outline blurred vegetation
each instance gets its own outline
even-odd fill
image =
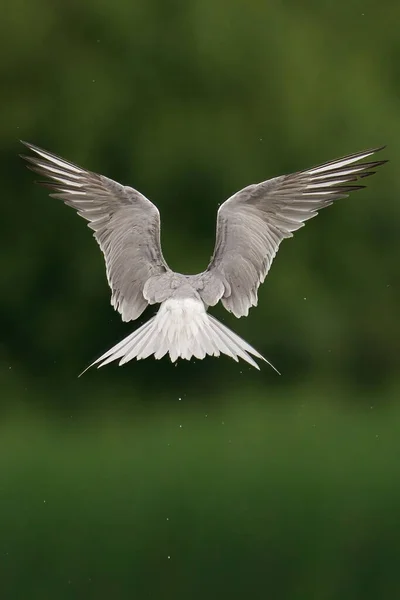
[[[125,414],[81,413],[48,422],[33,416],[1,426],[0,453],[2,469],[1,504],[1,582],[4,598],[85,598],[270,598],[293,600],[329,598],[345,600],[400,597],[400,582],[398,573],[400,488],[398,472],[400,410],[385,413],[373,406],[347,416],[323,401],[313,404],[300,395],[293,404],[262,405],[250,401],[245,410],[239,398],[231,397],[231,406],[213,407],[207,412],[185,400],[127,419]]]
[[[399,225],[400,53],[400,5],[394,2],[306,0],[268,3],[257,0],[150,0],[88,1],[17,0],[6,2],[0,22],[0,118],[2,205],[0,328],[1,449],[0,598],[219,598],[358,599],[399,597],[398,453],[400,325]],[[124,324],[112,309],[102,256],[83,221],[37,186],[19,158],[21,138],[138,189],[156,203],[161,212],[163,252],[172,269],[191,273],[204,269],[213,250],[216,211],[219,204],[245,185],[371,147],[388,144],[381,156],[392,161],[366,183],[368,188],[334,205],[283,244],[259,296],[259,306],[239,321],[219,307],[212,312],[269,358],[283,374],[280,378],[266,366],[259,372],[225,358],[177,364],[149,360],[90,371],[79,381],[76,376],[86,365],[149,317],[150,309],[138,323]]]

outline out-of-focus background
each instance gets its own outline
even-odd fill
[[[362,600],[400,597],[400,479],[400,340],[400,181],[398,175],[400,156],[400,4],[383,0],[271,2],[235,0],[147,0],[89,1],[15,0],[3,8],[0,23],[1,252],[0,339],[0,595],[2,599],[249,598]],[[81,165],[135,187],[158,204],[162,218],[162,240],[165,256],[172,268],[187,274],[205,269],[213,249],[216,211],[219,203],[246,185],[368,148],[388,144],[379,157],[392,161],[366,182],[368,188],[330,207],[283,244],[249,318],[238,320],[218,307],[212,312],[269,358],[283,374],[279,377],[265,364],[260,372],[226,358],[172,364],[151,359],[87,372],[81,380],[76,377],[86,365],[152,315],[150,309],[138,323],[123,324],[111,307],[103,259],[83,220],[37,185],[19,158],[21,137]]]

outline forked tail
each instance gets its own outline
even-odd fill
[[[259,366],[251,356],[265,361],[278,373],[277,369],[249,344],[212,316],[207,313],[202,302],[191,299],[170,299],[162,303],[157,314],[134,332],[104,354],[90,365],[83,373],[92,366],[96,365],[100,367],[119,359],[119,365],[123,365],[133,359],[141,360],[153,355],[158,360],[168,353],[173,363],[179,358],[189,360],[193,357],[203,359],[206,355],[218,356],[222,353],[232,358],[237,362],[240,357],[258,370]]]

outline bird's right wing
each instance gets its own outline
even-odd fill
[[[305,221],[317,215],[318,211],[340,198],[347,197],[350,192],[365,187],[361,185],[353,185],[357,180],[373,174],[375,168],[387,161],[357,163],[383,148],[377,148],[358,153],[303,171],[279,177],[246,187],[234,195],[221,205],[218,212],[216,242],[213,256],[207,270],[203,275],[205,286],[203,294],[211,306],[221,299],[225,308],[237,317],[246,316],[250,307],[257,305],[257,291],[260,284],[264,281],[282,240],[292,236],[292,232],[303,226]]]
[[[160,221],[159,212],[155,205],[135,189],[120,184],[106,177],[83,169],[33,145],[23,142],[35,155],[22,157],[29,162],[30,169],[48,178],[51,182],[43,183],[52,190],[51,196],[63,200],[66,204],[75,208],[79,215],[89,221],[88,226],[94,230],[94,235],[104,255],[108,282],[112,291],[111,303],[121,314],[124,322],[138,318],[149,304],[143,294],[144,286],[150,277],[170,272],[163,257],[160,242]]]

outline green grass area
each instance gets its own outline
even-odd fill
[[[139,414],[75,412],[72,416],[39,418],[24,414],[3,421],[0,433],[0,561],[1,599],[138,598],[223,598],[336,599],[345,600],[400,597],[398,562],[400,555],[399,409],[363,406],[349,411],[340,406],[302,402],[269,405],[242,400],[204,412],[204,406],[184,400],[152,408]]]

